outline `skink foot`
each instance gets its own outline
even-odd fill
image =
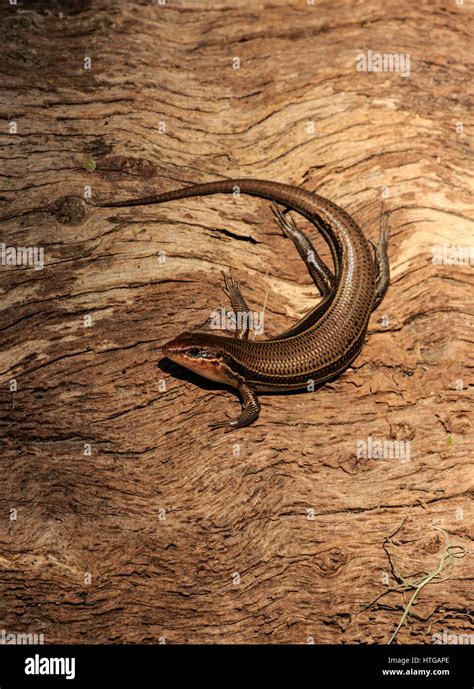
[[[242,383],[238,388],[239,391],[242,397],[243,406],[240,415],[235,419],[231,421],[227,420],[210,424],[210,428],[225,428],[225,432],[229,432],[249,425],[258,418],[260,410],[260,404],[251,386],[246,383]]]
[[[273,201],[272,206],[275,221],[278,226],[288,238],[292,240],[304,262],[310,275],[317,287],[320,293],[323,297],[329,294],[333,289],[335,285],[335,279],[333,274],[318,254],[311,240],[303,231],[299,229],[293,218],[289,213],[286,217],[277,204]],[[319,217],[315,216],[311,221],[318,227],[322,221]]]

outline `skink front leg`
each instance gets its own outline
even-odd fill
[[[210,428],[225,428],[225,432],[229,432],[249,425],[258,418],[260,410],[260,404],[252,387],[246,383],[241,383],[238,388],[240,394],[242,398],[242,410],[240,414],[235,420],[218,422],[210,425]]]
[[[224,291],[230,300],[234,312],[236,317],[236,327],[235,336],[239,339],[248,339],[249,331],[249,317],[250,315],[248,306],[241,292],[239,282],[234,279],[232,274],[230,271],[229,274],[222,273],[223,275],[225,284]]]

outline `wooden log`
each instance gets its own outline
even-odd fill
[[[5,247],[43,248],[45,266],[1,264],[1,497],[0,560],[2,572],[1,626],[8,631],[43,633],[46,642],[387,643],[409,598],[393,591],[368,608],[375,598],[401,582],[436,569],[445,545],[441,528],[455,545],[469,546],[472,354],[472,202],[467,132],[470,82],[467,7],[443,3],[321,1],[313,5],[297,0],[211,2],[194,3],[29,3],[22,8],[3,4],[0,24],[5,52],[2,97],[1,241]],[[350,371],[314,394],[261,396],[262,416],[252,427],[228,435],[208,429],[208,424],[239,409],[235,395],[162,363],[160,345],[183,330],[208,324],[211,311],[227,305],[220,272],[233,268],[253,309],[261,310],[267,296],[266,334],[280,333],[315,303],[317,296],[300,258],[273,222],[268,203],[249,197],[218,196],[132,209],[97,209],[93,204],[215,179],[244,176],[276,180],[315,190],[346,208],[373,241],[378,237],[382,195],[390,216],[392,285],[380,309],[372,316],[366,345]],[[422,588],[396,641],[431,644],[436,633],[469,634],[467,559],[458,558],[448,579]],[[373,71],[376,52],[398,56],[400,71]],[[372,71],[359,71],[357,66],[371,49]]]

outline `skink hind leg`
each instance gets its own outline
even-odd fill
[[[375,251],[375,260],[377,269],[376,286],[374,300],[372,310],[376,309],[383,299],[390,283],[390,273],[388,253],[389,232],[388,217],[381,215],[381,228],[379,241],[377,245],[372,243]]]
[[[287,237],[291,239],[296,247],[320,293],[323,297],[329,294],[333,288],[335,283],[335,279],[333,274],[320,257],[310,239],[305,233],[298,228],[292,216],[285,216],[277,204],[272,202],[272,210],[277,224]],[[317,226],[317,220],[313,221]]]
[[[239,339],[248,339],[249,331],[249,317],[250,315],[248,306],[241,292],[239,282],[235,280],[231,272],[228,274],[222,273],[224,278],[224,291],[230,300],[234,312],[236,317],[236,327],[235,336]]]
[[[238,388],[242,398],[242,410],[239,416],[235,419],[231,421],[224,421],[210,424],[210,428],[224,428],[226,433],[249,425],[258,418],[260,410],[260,404],[252,387],[243,382]]]

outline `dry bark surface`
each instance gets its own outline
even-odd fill
[[[168,2],[164,4],[129,2],[29,2],[25,7],[2,4],[1,242],[12,247],[44,247],[44,267],[0,265],[1,322],[0,621],[6,631],[43,633],[46,642],[247,643],[387,643],[411,594],[389,589],[437,569],[446,541],[469,551],[469,528],[472,368],[472,266],[456,248],[473,244],[468,99],[472,55],[468,48],[469,7],[450,2],[304,2],[299,0]],[[163,363],[160,346],[185,329],[207,326],[212,310],[227,306],[220,270],[233,268],[253,309],[260,310],[266,299],[266,333],[280,333],[315,303],[317,295],[297,253],[273,222],[268,201],[223,195],[130,209],[98,209],[93,204],[234,176],[270,179],[315,190],[346,208],[374,242],[378,237],[382,195],[390,216],[392,285],[382,305],[372,316],[366,344],[350,371],[315,393],[263,396],[261,416],[253,426],[228,435],[207,425],[239,411],[236,395]],[[442,580],[422,588],[396,642],[432,643],[434,633],[470,634],[468,557],[447,560]],[[410,73],[357,71],[357,55],[368,50],[410,55]],[[410,452],[404,457],[375,457],[367,438]]]

